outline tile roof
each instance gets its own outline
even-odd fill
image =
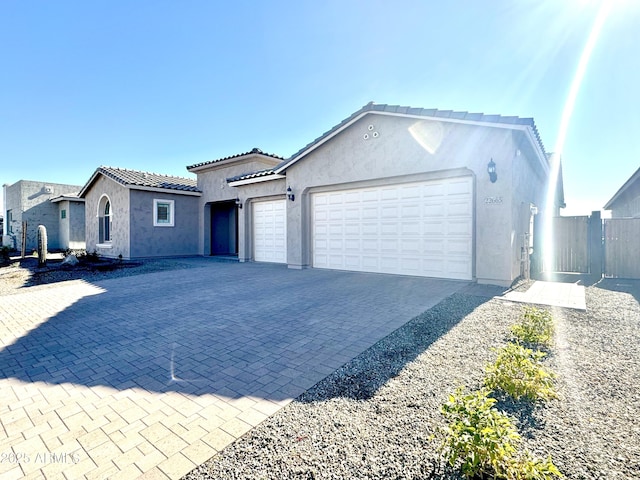
[[[229,183],[237,181],[245,180],[262,177],[266,177],[271,175],[275,175],[275,169],[271,168],[272,169],[267,169],[248,173],[228,178],[227,177],[227,182]]]
[[[531,127],[542,152],[546,152],[533,118],[523,118],[516,116],[504,116],[495,114],[491,115],[480,113],[472,113],[465,111],[459,111],[419,108],[405,106],[382,104],[376,104],[370,101],[369,103],[311,142],[290,157],[277,168],[278,172],[282,171],[287,165],[295,161],[297,157],[301,155],[309,149],[341,129],[358,117],[369,112],[376,112],[414,116],[445,118],[464,121],[508,124],[515,125],[523,125]]]
[[[95,170],[125,186],[133,186],[192,192],[199,192],[196,179],[160,174],[112,167],[102,166]]]
[[[267,153],[258,148],[254,148],[250,151],[246,152],[221,158],[200,163],[192,165],[185,167],[189,170],[200,167],[221,162],[227,160],[238,158],[253,154],[258,154],[266,156],[278,160],[284,160],[284,158],[280,156],[273,154]]]

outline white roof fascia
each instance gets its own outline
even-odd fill
[[[235,187],[244,185],[257,183],[286,178],[286,175],[278,174],[271,174],[273,175],[268,175],[257,177],[239,180],[228,182],[229,186]]]
[[[239,163],[243,161],[248,161],[255,157],[261,157],[270,161],[275,165],[280,163],[284,160],[271,157],[267,155],[256,153],[252,153],[236,157],[234,157],[218,161],[214,161],[206,163],[192,168],[188,168],[187,170],[194,173],[226,165],[233,163]]]

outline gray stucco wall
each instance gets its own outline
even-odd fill
[[[161,192],[152,192],[137,190],[130,190],[130,217],[131,233],[130,258],[141,258],[165,256],[185,256],[198,254],[198,215],[199,197]],[[154,199],[174,201],[174,226],[155,226],[153,221]]]
[[[78,192],[81,188],[80,186],[37,181],[21,180],[5,188],[6,201],[5,210],[11,210],[13,221],[11,225],[7,225],[7,230],[11,229],[11,242],[19,251],[21,247],[21,240],[22,222],[27,221],[27,235],[26,252],[29,253],[37,248],[37,227],[41,224],[47,228],[48,246],[50,250],[66,248],[60,238],[59,213],[58,205],[49,201],[54,197],[64,194]]]
[[[57,203],[58,207],[59,225],[59,234],[60,244],[62,249],[84,249],[86,245],[85,242],[85,207],[83,202],[64,200]],[[62,213],[63,209],[66,213],[66,218],[62,218]]]
[[[242,193],[245,190],[229,186],[226,179],[232,177],[273,167],[278,162],[274,159],[266,159],[258,155],[250,155],[244,160],[221,165],[213,165],[209,168],[197,172],[197,181],[198,187],[202,192],[199,202],[198,227],[198,253],[202,255],[209,255],[211,251],[211,203],[234,200],[238,197],[244,203],[249,197]],[[242,253],[243,243],[243,224],[244,220],[243,209],[239,209],[239,249]],[[245,258],[242,254],[238,254],[241,260]]]
[[[129,190],[116,182],[103,176],[99,175],[85,195],[85,218],[86,248],[88,252],[96,252],[100,255],[111,258],[117,258],[120,254],[124,258],[130,258],[129,227]],[[111,231],[112,237],[110,244],[99,244],[99,224],[98,205],[103,195],[107,195],[111,203],[112,227]]]
[[[511,129],[370,114],[361,119],[287,169],[287,180],[297,197],[295,202],[287,202],[288,265],[294,267],[310,266],[310,194],[320,188],[325,189],[329,186],[336,189],[424,180],[432,178],[471,174],[474,179],[475,203],[475,217],[474,276],[479,282],[509,285],[520,268],[519,246],[516,241],[523,224],[514,213],[514,206],[530,198],[530,193],[514,194],[514,189],[522,184],[514,185],[513,166],[521,169],[521,161],[517,155],[518,146]],[[498,180],[491,184],[487,171],[487,165],[492,158],[496,164]],[[520,172],[517,178],[526,178],[527,173]]]

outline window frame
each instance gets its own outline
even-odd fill
[[[175,200],[157,198],[153,200],[153,227],[175,227]],[[168,205],[168,219],[165,221],[159,221],[158,214],[158,208],[162,205]]]
[[[63,219],[66,219],[67,217],[66,213],[67,213],[66,209],[61,209],[60,214],[61,212],[61,217],[59,218]]]
[[[100,198],[97,207],[98,229],[98,242],[96,246],[100,248],[112,248],[113,228],[113,207],[110,199],[108,195],[104,194]]]

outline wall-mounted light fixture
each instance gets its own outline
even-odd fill
[[[235,201],[235,205],[240,209],[242,209],[243,206],[239,198],[237,197]]]
[[[487,170],[491,182],[494,183],[497,181],[496,165],[492,158],[491,159],[489,163],[488,162]]]
[[[289,186],[287,189],[287,197],[291,202],[295,201],[295,196],[292,191],[291,187]]]

